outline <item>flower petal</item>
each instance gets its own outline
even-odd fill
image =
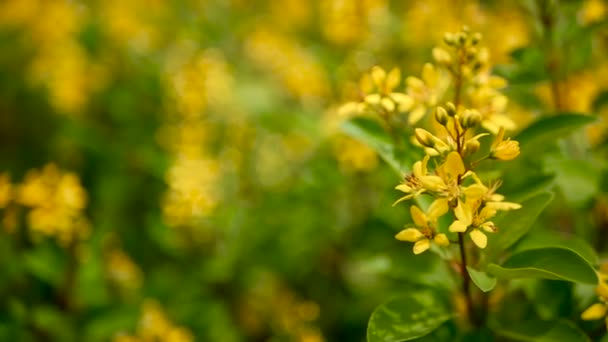
[[[450,225],[449,230],[450,232],[454,232],[461,233],[466,231],[468,227],[469,226],[460,221],[456,220]]]
[[[484,249],[487,245],[487,236],[482,232],[478,229],[473,229],[470,234],[469,234],[472,240],[478,247]]]
[[[584,311],[581,315],[581,319],[586,320],[595,320],[603,318],[607,314],[608,310],[608,308],[605,304],[601,303],[597,303],[592,305]]]
[[[450,243],[446,235],[444,234],[437,234],[433,239],[435,243],[436,244],[440,246],[446,247],[449,246]]]
[[[422,228],[427,227],[427,218],[423,211],[418,207],[415,205],[410,206],[410,211],[412,219],[417,227],[421,227]]]
[[[427,211],[427,215],[430,220],[433,221],[447,213],[449,209],[448,200],[447,198],[438,198],[430,205]]]
[[[430,248],[430,242],[428,239],[424,239],[417,242],[416,242],[413,248],[413,252],[417,255],[422,253]]]
[[[396,233],[395,237],[397,240],[410,242],[415,242],[419,240],[425,236],[417,229],[415,228],[408,228],[401,231],[397,234]]]

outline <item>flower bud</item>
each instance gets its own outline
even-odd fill
[[[445,43],[449,46],[454,46],[456,42],[456,38],[454,34],[447,32],[449,33],[445,33],[443,39]]]
[[[427,147],[431,147],[431,148],[435,146],[435,140],[433,139],[433,135],[429,132],[425,130],[420,128],[416,128],[415,131],[415,136],[417,140],[422,146]]]
[[[476,110],[465,110],[461,116],[459,117],[459,121],[462,127],[466,129],[475,127],[481,123],[482,117],[480,113]]]
[[[455,105],[451,102],[447,102],[446,105],[446,109],[448,116],[453,117],[455,116],[457,111]]]
[[[480,42],[482,38],[482,34],[478,32],[477,32],[473,34],[471,38],[471,43],[472,45],[476,45]]]
[[[469,155],[476,153],[479,149],[480,147],[480,143],[478,140],[470,139],[472,140],[468,140],[465,144],[465,153]]]
[[[435,118],[441,125],[446,126],[448,122],[449,118],[447,111],[443,108],[444,107],[439,106],[435,109]]]

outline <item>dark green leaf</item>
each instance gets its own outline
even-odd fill
[[[544,209],[553,199],[553,194],[548,192],[543,192],[521,203],[522,208],[512,211],[507,212],[494,221],[499,230],[497,234],[490,235],[486,253],[490,261],[495,259],[501,253],[521,239],[530,229],[537,218]]]
[[[497,282],[497,279],[488,275],[484,272],[476,270],[468,265],[466,268],[468,273],[476,286],[484,292],[488,292],[492,290],[495,286]]]
[[[368,324],[367,335],[368,342],[391,342],[406,341],[422,337],[432,332],[452,317],[447,304],[443,300],[441,294],[431,290],[418,290],[412,292],[407,295],[395,298],[379,306],[373,313]]]
[[[497,329],[498,334],[511,340],[520,341],[547,342],[561,341],[576,342],[586,342],[590,339],[577,327],[571,322],[566,320],[559,320],[557,321],[522,321],[511,327]]]
[[[515,248],[515,252],[520,252],[526,250],[550,247],[558,247],[570,250],[578,254],[586,260],[591,265],[599,265],[599,258],[592,246],[583,239],[576,237],[565,238],[548,229],[536,229],[522,239]]]
[[[528,155],[532,152],[541,150],[550,144],[568,136],[569,134],[586,125],[596,120],[596,118],[588,115],[571,113],[561,113],[556,115],[541,118],[526,128],[514,138],[520,143],[522,155]]]
[[[488,265],[487,272],[499,278],[535,278],[559,280],[592,284],[596,284],[598,280],[595,270],[584,258],[571,250],[557,247],[551,247],[547,248],[543,248],[528,250],[514,254],[501,265],[493,264]]]

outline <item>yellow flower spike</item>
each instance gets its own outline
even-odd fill
[[[371,78],[376,87],[380,88],[381,89],[384,82],[385,82],[386,76],[386,72],[382,68],[378,66],[374,66],[371,70]]]
[[[430,248],[430,242],[428,239],[424,239],[415,243],[413,249],[414,254],[416,255],[420,254],[424,252]]]
[[[519,144],[517,141],[512,141],[509,139],[503,141],[504,135],[504,127],[501,127],[491,147],[490,157],[494,159],[505,160],[505,161],[514,159],[520,154]]]
[[[469,234],[472,240],[479,248],[484,249],[487,245],[487,236],[482,232],[478,229],[473,229]]]
[[[586,320],[597,320],[603,318],[608,312],[608,308],[606,304],[601,303],[597,303],[592,305],[584,311],[581,315],[581,319]]]
[[[398,240],[408,242],[416,242],[425,236],[417,229],[415,228],[408,228],[399,232],[395,237]]]
[[[445,247],[449,246],[450,243],[449,240],[445,234],[438,234],[433,238],[434,243],[440,246]]]

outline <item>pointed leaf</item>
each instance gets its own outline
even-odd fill
[[[568,249],[555,247],[528,250],[514,254],[501,265],[493,264],[488,265],[487,272],[499,278],[536,278],[561,280],[591,284],[596,284],[598,280],[596,272],[592,266],[583,258],[578,254]]]
[[[559,341],[578,342],[585,342],[590,341],[583,331],[569,321],[563,319],[555,321],[522,321],[512,327],[504,328],[499,328],[496,332],[500,335],[514,341],[547,342]]]
[[[484,272],[476,270],[468,265],[466,268],[468,273],[476,286],[484,292],[488,292],[492,290],[495,286],[497,282],[496,278],[490,276]]]
[[[431,290],[411,291],[408,295],[397,297],[379,306],[373,313],[368,324],[367,337],[367,342],[393,342],[406,341],[422,337],[432,332],[453,316],[448,308],[447,303],[443,301],[441,294]]]
[[[521,203],[522,208],[507,212],[494,221],[499,230],[498,234],[490,234],[489,241],[486,251],[487,259],[491,261],[496,259],[500,253],[510,247],[523,237],[529,231],[533,224],[544,209],[553,199],[553,194],[548,192],[543,192],[528,199]]]
[[[543,117],[530,125],[517,135],[514,139],[520,143],[522,155],[529,154],[535,150],[539,150],[560,139],[566,137],[571,133],[580,128],[592,122],[596,121],[595,117],[583,114],[567,113],[561,113],[553,116]]]

